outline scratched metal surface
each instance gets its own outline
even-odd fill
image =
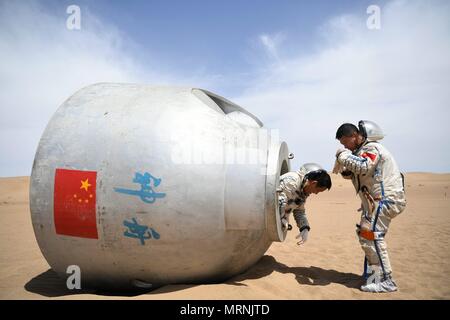
[[[267,145],[257,144],[257,134],[263,127],[259,120],[245,110],[218,96],[201,89],[101,83],[82,88],[63,103],[49,122],[37,149],[30,182],[30,207],[34,231],[41,251],[52,268],[64,276],[68,265],[80,265],[83,282],[89,285],[125,287],[132,285],[136,280],[156,286],[171,283],[191,283],[220,281],[244,271],[261,257],[273,241],[283,241],[286,233],[280,225],[275,188],[280,174],[290,169],[287,144],[269,135]],[[57,168],[96,172],[96,219],[98,240],[55,233],[54,204],[55,172]],[[259,162],[242,164],[214,160],[222,151],[238,148],[228,133],[241,132],[250,133],[249,144],[243,148],[258,148]]]

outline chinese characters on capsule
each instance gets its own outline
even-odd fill
[[[114,188],[115,191],[121,193],[130,195],[137,196],[143,201],[147,203],[154,203],[157,198],[161,198],[165,197],[166,193],[161,193],[155,192],[154,188],[158,187],[161,183],[161,179],[159,179],[146,172],[143,174],[136,172],[135,177],[132,182],[140,185],[140,190],[127,189],[123,188]]]
[[[128,229],[124,232],[124,236],[132,238],[135,238],[140,240],[141,245],[145,245],[145,240],[153,239],[158,240],[160,237],[159,233],[157,233],[154,229],[144,225],[140,225],[134,217],[131,222],[126,220],[124,220],[123,225],[127,227]]]
[[[162,179],[154,177],[154,176],[147,172],[143,174],[136,172],[132,183],[140,184],[140,189],[113,188],[116,192],[137,197],[144,202],[151,204],[155,202],[158,198],[162,198],[167,195],[164,193],[154,191],[161,183]],[[160,234],[154,229],[146,225],[142,225],[133,217],[130,222],[129,220],[123,220],[123,225],[127,228],[124,234],[125,237],[134,238],[140,241],[141,245],[145,245],[145,240],[155,239],[156,240],[160,239]]]

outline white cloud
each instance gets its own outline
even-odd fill
[[[0,86],[0,112],[0,147],[2,155],[0,159],[0,176],[9,175],[29,175],[38,142],[47,122],[56,109],[63,101],[80,88],[92,83],[104,81],[138,81],[141,76],[131,60],[121,53],[121,34],[110,26],[106,27],[86,10],[82,10],[82,30],[66,30],[66,20],[68,16],[63,7],[59,16],[51,15],[44,11],[37,2],[1,1],[0,6]]]
[[[259,36],[259,40],[263,47],[266,51],[268,57],[272,59],[277,60],[279,59],[278,48],[282,43],[284,41],[285,37],[282,33],[278,33],[273,35],[266,34],[262,34]]]
[[[0,176],[29,175],[38,143],[47,123],[57,108],[71,95],[82,87],[98,82],[129,82],[167,84],[194,84],[207,86],[215,81],[214,76],[206,77],[201,73],[188,77],[182,77],[157,70],[158,63],[146,52],[145,64],[136,59],[134,54],[143,50],[112,25],[107,25],[85,7],[81,7],[81,30],[67,30],[66,21],[69,16],[66,12],[66,7],[61,5],[58,12],[53,12],[36,1],[0,1],[0,155]]]
[[[233,99],[260,117],[267,126],[281,129],[281,136],[297,156],[292,165],[297,166],[304,162],[318,161],[331,170],[334,152],[339,143],[334,138],[337,127],[344,122],[356,123],[359,119],[370,119],[377,122],[388,134],[383,143],[391,150],[404,171],[450,171],[450,132],[448,128],[450,101],[450,41],[450,3],[443,1],[394,1],[381,8],[381,30],[368,30],[366,26],[367,15],[365,11],[357,15],[346,15],[333,18],[319,29],[322,43],[321,49],[313,54],[304,55],[300,53],[295,57],[281,59],[277,57],[275,63],[266,66],[242,95]]]
[[[0,172],[0,176],[29,175],[39,138],[56,108],[75,91],[88,84],[105,81],[180,84],[199,86],[215,91],[231,83],[236,86],[248,86],[244,93],[238,97],[231,98],[257,115],[269,127],[281,129],[281,135],[296,155],[294,167],[303,162],[316,161],[331,169],[336,143],[334,139],[335,129],[343,122],[355,122],[362,118],[377,121],[387,133],[384,144],[391,149],[403,170],[450,171],[449,131],[448,127],[450,96],[448,88],[450,81],[450,3],[443,1],[393,1],[381,9],[381,30],[367,30],[365,11],[354,15],[348,14],[333,18],[318,29],[321,47],[313,54],[301,54],[287,59],[283,54],[292,39],[287,39],[283,33],[262,34],[255,39],[266,58],[256,77],[251,77],[246,70],[232,78],[220,75],[209,75],[205,69],[191,77],[169,74],[158,69],[158,63],[149,55],[144,64],[134,58],[136,52],[142,51],[138,44],[133,43],[115,27],[106,24],[83,7],[81,31],[66,30],[66,8],[61,8],[61,13],[50,13],[36,2],[12,1],[0,1]]]

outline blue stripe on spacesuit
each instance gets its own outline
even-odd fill
[[[363,278],[367,279],[368,275],[367,274],[367,265],[368,263],[366,255],[364,258],[364,269]]]
[[[377,220],[378,222],[378,217],[381,212],[384,203],[389,201],[385,201],[384,185],[382,180],[380,183],[381,190],[381,194],[382,196],[380,201],[379,202],[375,217],[373,224],[372,230],[373,232],[377,232],[376,228]],[[382,270],[384,277],[386,277],[386,273],[383,262],[380,252],[380,250],[378,247],[378,243],[379,239],[373,239],[375,248]],[[366,166],[366,170],[367,168],[367,158],[361,158],[354,156],[353,156],[355,160],[359,161],[360,162],[365,162]],[[367,257],[365,257],[364,264],[364,275],[367,275]],[[379,167],[378,165],[375,169],[375,174],[378,175],[379,173]],[[378,163],[381,163],[381,158],[380,156],[380,162]],[[384,238],[384,233],[383,236]]]
[[[376,225],[378,218],[379,214],[381,211],[383,203],[381,199],[381,201],[379,203],[375,217],[373,224],[372,231],[376,232]]]
[[[374,243],[378,258],[379,258],[380,264],[381,265],[384,277],[386,277],[387,276],[384,266],[380,253],[379,249],[377,243],[378,245],[378,240],[374,240]]]
[[[383,182],[381,182],[382,198],[379,202],[379,203],[375,217],[372,230],[373,232],[377,232],[376,227],[377,221],[380,213],[381,213],[384,201],[384,193]],[[378,258],[380,262],[381,267],[383,272],[383,275],[386,276],[386,273],[383,262],[378,245],[378,241],[376,238],[374,241],[374,244]]]
[[[363,158],[353,155],[351,155],[348,157],[356,161],[361,162],[367,162],[367,158]]]
[[[373,231],[375,231],[377,221],[379,213],[380,213],[383,205],[385,201],[384,187],[383,182],[382,180],[380,183],[381,192],[382,196],[378,206],[377,211],[374,222],[373,227]]]

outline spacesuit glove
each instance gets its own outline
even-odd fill
[[[335,174],[338,174],[342,172],[344,168],[337,160],[338,159],[336,159],[333,169],[333,171],[331,171]]]
[[[304,227],[302,227],[299,232],[299,233],[296,237],[296,239],[300,239],[301,240],[297,242],[297,245],[301,245],[307,242],[308,237],[310,229],[310,227],[308,226]]]
[[[350,152],[350,153],[352,152],[348,149],[344,148],[339,148],[336,152],[336,158],[338,159],[341,154],[345,152]]]

